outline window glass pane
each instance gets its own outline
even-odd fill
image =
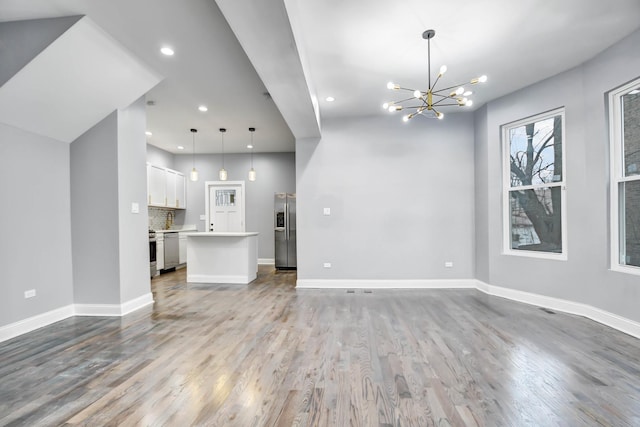
[[[511,249],[562,253],[561,201],[561,187],[552,187],[509,192],[511,231]]]
[[[559,115],[510,129],[509,133],[510,151],[511,187],[549,183],[562,181],[562,119]]]
[[[636,89],[622,96],[623,111],[624,141],[624,166],[625,176],[637,175],[640,174],[640,90]]]
[[[226,206],[235,206],[235,196],[236,190],[226,189],[224,190],[216,190],[216,205],[221,207]]]
[[[621,183],[621,195],[623,199],[620,204],[622,208],[620,215],[624,225],[621,231],[622,245],[624,245],[622,264],[634,266],[640,266],[640,180]]]

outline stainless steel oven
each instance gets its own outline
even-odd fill
[[[157,275],[157,261],[156,238],[156,234],[154,230],[149,230],[149,242],[150,264],[150,277],[152,278]]]

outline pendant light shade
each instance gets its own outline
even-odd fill
[[[224,128],[220,128],[219,130],[221,133],[221,137],[222,157],[222,166],[220,170],[219,171],[219,180],[222,181],[226,181],[228,177],[227,171],[225,170],[224,165],[224,134],[227,130]]]
[[[190,173],[190,180],[196,182],[194,181],[198,181],[198,172],[195,167],[195,134],[197,133],[197,129],[193,128],[189,130],[192,132],[193,139],[192,144],[192,158],[193,162],[192,165],[192,169]]]
[[[256,172],[253,166],[253,149],[254,151],[253,135],[255,131],[255,128],[251,127],[248,129],[251,133],[251,141],[250,148],[251,152],[250,153],[251,165],[250,169],[248,173],[248,177],[249,181],[253,181],[252,182],[256,180]]]

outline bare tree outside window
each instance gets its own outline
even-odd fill
[[[636,89],[622,96],[623,126],[623,163],[625,180],[619,184],[619,196],[622,209],[620,213],[621,239],[621,264],[640,267],[640,91]]]
[[[559,253],[563,253],[563,241],[562,188],[564,179],[563,164],[563,115],[556,112],[549,115],[541,116],[530,121],[522,121],[506,127],[504,135],[507,139],[504,155],[508,154],[509,183],[507,191],[509,203],[508,212],[510,228],[510,249],[514,250]]]

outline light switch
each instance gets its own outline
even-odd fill
[[[331,268],[331,263],[327,262],[325,262],[324,264],[323,262],[323,267],[326,268]]]
[[[453,267],[453,263],[452,261],[449,261],[445,262],[445,267],[447,268],[451,268]]]
[[[140,213],[139,212],[139,204],[136,202],[132,202],[131,207],[131,213],[136,214]]]
[[[325,207],[323,210],[323,215],[327,216],[331,215],[331,209],[329,207]]]

